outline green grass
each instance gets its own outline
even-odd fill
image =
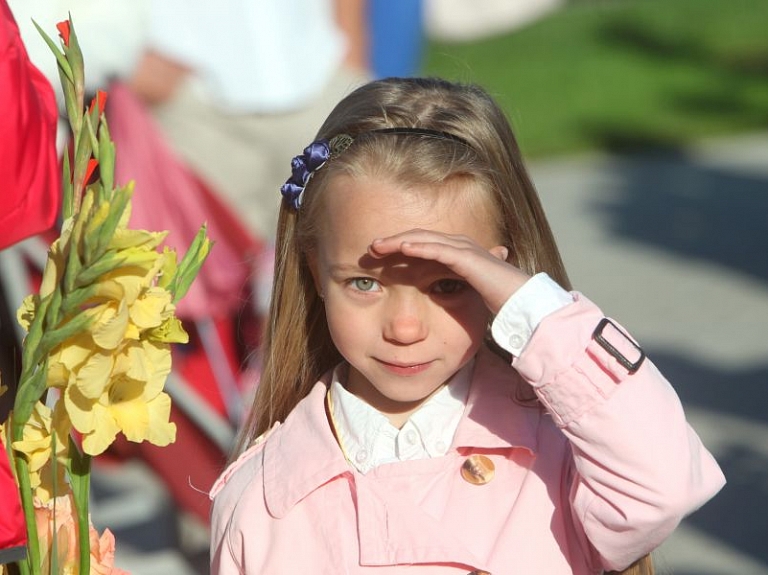
[[[499,100],[512,121],[521,145],[527,156],[545,156],[595,149],[623,150],[652,147],[674,148],[704,137],[765,129],[768,124],[768,0],[605,0],[573,2],[550,16],[514,33],[466,44],[429,44],[425,58],[424,73],[483,85]]]

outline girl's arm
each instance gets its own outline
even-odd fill
[[[569,294],[544,276],[529,277],[506,262],[507,250],[501,246],[483,248],[468,238],[415,230],[373,242],[370,253],[379,257],[398,252],[408,256],[439,261],[464,278],[483,297],[490,310],[497,315],[492,330],[497,343],[515,356],[513,366],[531,386],[570,442],[572,454],[566,485],[575,523],[582,527],[582,547],[595,564],[607,569],[622,569],[660,544],[683,518],[713,496],[725,484],[721,470],[687,423],[679,399],[671,386],[618,324],[606,321],[598,307],[579,294]]]
[[[592,562],[607,569],[621,569],[659,545],[674,529],[683,517],[700,507],[723,486],[724,478],[717,464],[687,423],[678,397],[667,381],[648,359],[643,359],[635,345],[615,322],[606,323],[600,310],[584,297],[576,294],[574,303],[544,318],[520,356],[512,364],[531,386],[570,442],[573,454],[568,487],[574,521],[583,528],[583,549],[594,549]],[[639,363],[637,371],[631,364]]]

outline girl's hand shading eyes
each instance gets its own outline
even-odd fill
[[[369,254],[375,258],[383,258],[395,254],[439,262],[461,277],[474,289],[479,293],[492,313],[496,314],[511,295],[529,279],[528,275],[506,261],[508,250],[505,246],[496,246],[490,249],[485,249],[469,237],[426,230],[414,229],[392,236],[374,240],[369,247]]]

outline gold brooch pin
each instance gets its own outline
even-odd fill
[[[461,468],[461,476],[468,482],[475,485],[483,485],[489,482],[493,479],[495,472],[495,466],[489,458],[483,455],[472,455],[466,459]]]

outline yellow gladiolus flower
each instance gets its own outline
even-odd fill
[[[65,457],[68,446],[68,438],[70,426],[65,412],[57,406],[56,413],[41,402],[37,402],[31,416],[24,426],[23,440],[12,442],[12,449],[22,453],[27,461],[30,475],[30,484],[37,496],[46,502],[52,495],[52,485],[56,482],[60,485],[64,484]],[[55,455],[55,473],[52,464]]]
[[[38,400],[33,411],[23,430],[23,440],[13,442],[12,447],[17,451],[22,452],[27,460],[31,474],[37,473],[50,458],[52,453],[51,426],[51,420],[52,410]]]
[[[171,368],[170,348],[166,345],[146,341],[128,342],[116,357],[109,383],[98,398],[87,398],[75,384],[67,387],[64,398],[67,411],[74,427],[83,434],[83,450],[92,455],[100,455],[114,440],[120,431],[131,441],[137,442],[148,441],[156,445],[166,445],[175,440],[176,426],[169,421],[170,409],[170,398],[162,391],[165,380]]]
[[[74,381],[76,372],[87,360],[94,351],[94,344],[89,334],[78,334],[59,345],[49,358],[46,387],[63,388]]]

